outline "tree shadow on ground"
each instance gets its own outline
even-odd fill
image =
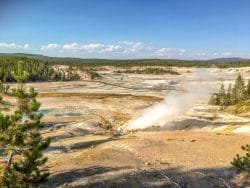
[[[245,187],[250,186],[249,182],[244,183],[236,185],[231,181],[235,176],[237,172],[234,168],[225,168],[203,169],[198,169],[186,172],[178,168],[166,169],[156,169],[152,168],[142,169],[134,169],[127,167],[114,167],[116,168],[98,166],[94,166],[88,168],[73,170],[55,174],[50,176],[48,183],[47,182],[48,187],[73,187],[78,188],[82,187],[95,188],[114,188],[118,187],[123,188],[138,187],[162,187],[177,188],[175,187],[184,188],[195,188],[230,187],[232,188],[237,187]]]
[[[93,147],[95,147],[100,144],[121,139],[118,137],[113,137],[111,138],[107,138],[99,140],[87,141],[82,141],[80,140],[74,143],[66,145],[54,146],[49,146],[46,150],[45,152],[56,152],[54,151],[68,152],[74,150],[87,148],[95,146]]]
[[[50,176],[48,183],[47,181],[47,186],[50,187],[56,187],[66,184],[64,183],[69,184],[77,180],[84,178],[90,178],[93,176],[97,175],[104,174],[111,171],[115,172],[115,171],[124,169],[124,167],[113,167],[115,168],[109,167],[96,166],[92,166],[90,167],[81,169],[77,169],[68,171],[64,171],[60,173],[56,173],[56,174]]]
[[[108,138],[99,140],[89,141],[85,141],[81,142],[81,141],[75,143],[68,146],[69,149],[81,149],[86,148],[92,146],[96,146],[96,145],[108,142],[115,140],[119,140],[121,138],[112,137],[114,138]]]

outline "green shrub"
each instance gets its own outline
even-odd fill
[[[242,146],[242,148],[245,152],[246,150],[246,152],[245,156],[239,156],[238,153],[234,159],[233,158],[232,165],[233,165],[239,169],[245,171],[247,171],[250,175],[250,145],[245,145],[247,146]]]
[[[93,80],[101,77],[101,75],[94,71],[89,71],[89,73],[92,81]]]

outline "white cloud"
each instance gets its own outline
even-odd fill
[[[234,54],[230,52],[220,52],[212,51],[214,52],[202,51],[197,51],[180,48],[160,47],[155,47],[150,43],[144,43],[136,41],[119,41],[115,43],[106,44],[102,43],[93,43],[81,44],[76,42],[63,44],[51,43],[42,46],[40,49],[44,51],[49,54],[49,52],[55,53],[66,56],[87,57],[115,58],[149,58],[182,59],[210,59],[222,57],[228,57]],[[4,43],[0,43],[0,48],[2,47],[17,48],[18,45],[11,43],[7,45]],[[30,47],[28,44],[21,46],[25,49]],[[238,54],[239,57],[249,56],[246,54]]]
[[[64,44],[62,47],[62,49],[67,50],[78,50],[80,48],[78,44],[76,43],[72,43],[70,44]]]
[[[108,45],[100,51],[105,52],[118,52],[123,49],[122,48],[122,47],[118,45]]]
[[[182,56],[184,55],[186,51],[185,49],[177,48],[159,48],[161,49],[156,49],[152,54],[152,56],[161,57],[172,57],[174,58],[176,56]]]
[[[126,46],[123,47],[123,49],[122,53],[126,54],[129,53],[133,53],[148,54],[152,53],[152,51],[154,48],[150,46],[140,42],[128,42],[127,41]]]
[[[126,45],[131,45],[135,43],[136,42],[130,41],[119,41],[119,43]]]
[[[229,56],[233,54],[230,52],[224,52],[220,55],[225,56]]]
[[[49,43],[51,44],[43,45],[41,48],[41,50],[52,50],[61,48],[61,45],[53,43]]]
[[[168,55],[168,54],[170,50],[169,48],[162,48],[155,50],[152,55],[161,56]]]
[[[135,52],[147,49],[147,48],[148,47],[144,46],[145,45],[139,42],[136,43],[132,44],[128,49],[129,51],[134,52]]]
[[[118,43],[110,44],[94,43],[84,44],[80,44],[75,42],[66,44],[58,45],[60,44],[52,43],[48,44],[41,47],[41,50],[58,50],[58,52],[63,53],[71,53],[76,54],[74,53],[87,54],[103,54],[110,55],[119,54],[122,56],[126,55],[127,56],[142,57],[142,58],[146,57],[165,58],[169,58],[169,57],[173,58],[177,56],[184,57],[187,51],[187,50],[180,48],[155,48],[148,44],[142,43],[143,42],[125,41],[119,41]]]
[[[0,48],[16,48],[16,44],[14,43],[0,43]]]
[[[197,56],[204,56],[208,55],[204,52],[200,52],[195,54]]]
[[[107,47],[103,44],[97,43],[91,43],[89,44],[80,46],[79,50],[83,50],[87,51],[91,53],[94,52],[98,52],[106,48]]]
[[[30,47],[30,45],[28,44],[26,44],[22,47],[25,49],[31,48]]]
[[[0,48],[3,49],[26,49],[30,48],[30,45],[29,44],[19,45],[15,44],[17,43],[0,43]]]
[[[46,45],[43,45],[41,48],[41,50],[59,50],[60,52],[69,51],[77,51],[91,53],[99,53],[118,52],[122,50],[122,47],[118,45],[107,45],[99,43],[81,44],[79,44],[75,42],[73,43],[61,45],[55,43],[51,43]]]

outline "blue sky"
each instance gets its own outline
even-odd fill
[[[52,56],[65,56],[89,58],[167,58],[192,59],[205,59],[221,57],[239,57],[250,58],[250,0],[244,0],[128,0],[0,0],[0,52],[18,52],[42,54]]]

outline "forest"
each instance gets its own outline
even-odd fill
[[[23,70],[29,73],[28,82],[47,81],[61,81],[78,80],[79,76],[71,66],[68,68],[64,70],[59,70],[55,69],[50,65],[48,63],[41,60],[27,58],[25,57],[0,57],[0,80],[4,82],[15,82],[15,80],[12,74],[18,70],[18,66],[21,66],[22,70]]]
[[[250,65],[250,60],[238,60],[234,61],[216,62],[211,61],[191,60],[179,60],[169,59],[165,60],[161,59],[145,59],[125,60],[121,60],[99,59],[81,59],[63,58],[59,58],[57,59],[47,60],[46,62],[50,63],[51,64],[56,64],[80,66],[94,67],[99,66],[114,66],[119,67],[146,66],[167,66],[188,67],[202,67],[206,68],[213,67],[223,68],[238,67],[245,67]]]

